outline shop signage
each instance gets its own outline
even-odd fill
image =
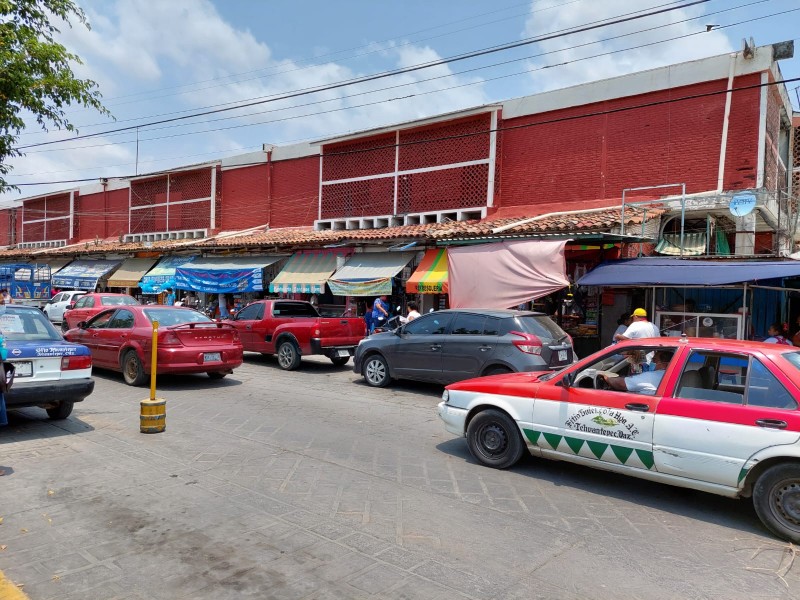
[[[756,198],[754,194],[746,193],[744,194],[737,194],[732,197],[729,203],[729,211],[735,216],[744,216],[752,212],[756,205]]]

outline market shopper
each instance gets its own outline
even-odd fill
[[[782,345],[793,345],[783,334],[783,325],[780,323],[774,323],[769,326],[767,333],[769,337],[764,340],[765,343],[772,343]]]
[[[648,320],[646,310],[642,308],[636,308],[631,315],[632,323],[626,329],[624,333],[617,333],[613,336],[615,341],[620,341],[645,338],[660,337],[660,333],[658,328],[653,323]]]
[[[418,310],[418,304],[414,301],[409,301],[407,304],[408,313],[406,318],[407,322],[415,319],[421,316]]]
[[[371,334],[375,328],[385,323],[389,316],[389,306],[386,295],[381,295],[380,297],[376,298],[373,304],[371,329],[370,332]]]
[[[164,303],[167,306],[173,306],[175,302],[175,295],[172,289],[173,288],[168,287],[167,289],[166,287],[166,293]]]
[[[632,317],[628,314],[624,314],[617,319],[618,327],[612,335],[612,344],[616,344],[618,342],[617,337],[616,339],[617,334],[624,334],[628,327],[630,326]]]

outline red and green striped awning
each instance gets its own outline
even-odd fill
[[[406,284],[406,293],[427,294],[448,293],[448,274],[447,249],[428,249],[416,270],[409,279]]]

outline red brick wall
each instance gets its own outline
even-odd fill
[[[319,174],[319,156],[310,157],[281,161],[272,163],[272,190],[271,211],[269,222],[271,228],[299,226],[312,226],[318,214]]]
[[[688,194],[716,189],[725,101],[725,94],[602,115],[516,129],[511,128],[579,115],[633,106],[726,89],[727,79],[535,115],[503,120],[501,192],[495,202],[498,207],[544,204],[557,204],[567,209],[580,208],[586,201],[620,198],[624,188],[673,183],[686,183]],[[758,107],[752,109],[748,91],[744,98],[735,98],[730,117],[726,177],[731,182],[744,179],[754,164],[757,151]],[[753,83],[751,77],[736,79],[734,86]]]
[[[11,245],[13,241],[11,228],[12,224],[12,211],[15,209],[4,209],[0,211],[0,246],[6,246]]]
[[[760,96],[759,88],[732,93],[723,188],[727,190],[746,189],[756,187],[757,172]],[[736,78],[734,82],[734,87],[742,87],[760,84],[761,78],[760,73]]]
[[[77,215],[73,241],[112,237],[128,233],[128,214],[129,192],[128,188],[110,191],[84,195],[77,197],[75,202]]]
[[[240,230],[265,224],[270,221],[270,208],[268,191],[269,183],[269,164],[257,165],[221,171],[222,200],[221,213],[217,219],[217,228],[223,230]]]

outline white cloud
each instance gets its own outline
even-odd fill
[[[536,91],[560,88],[728,52],[732,49],[729,40],[722,31],[705,32],[706,24],[718,24],[719,15],[682,22],[693,17],[702,17],[704,10],[702,6],[695,6],[542,42],[535,46],[539,52],[555,52],[532,61],[528,67],[534,69],[614,51],[608,55],[535,71],[531,75]],[[578,27],[604,19],[612,19],[639,10],[646,12],[655,5],[651,0],[605,0],[601,2],[587,0],[568,4],[558,10],[534,14],[526,21],[524,37],[538,36],[565,29]],[[696,32],[703,32],[696,36],[622,52],[621,49]],[[532,10],[539,10],[550,3],[546,0],[532,0]],[[588,42],[598,43],[574,49],[570,47]],[[624,34],[632,34],[609,41],[601,41]],[[659,28],[641,33],[636,32],[654,27]]]
[[[90,31],[79,25],[62,28],[61,42],[84,59],[85,65],[76,67],[79,76],[96,79],[109,107],[122,126],[130,124],[124,120],[269,96],[334,83],[365,75],[344,62],[330,61],[307,65],[295,57],[275,57],[266,40],[257,39],[251,32],[228,24],[209,0],[172,0],[163,3],[146,0],[87,0],[85,5],[92,27]],[[261,144],[321,137],[425,117],[487,102],[481,78],[455,76],[448,65],[441,66],[246,109],[235,119],[205,124],[199,122],[172,129],[140,130],[140,159],[148,170],[195,162],[197,154],[219,152],[219,156]],[[26,177],[11,177],[11,181],[73,178],[127,174],[133,158],[133,146],[106,146],[91,149],[35,154],[13,161],[16,173]],[[401,44],[372,44],[370,62],[376,70],[390,70],[442,58],[432,47]],[[168,139],[147,140],[188,131],[244,124],[248,127]],[[78,108],[70,112],[72,121],[82,126],[104,120],[95,113]],[[70,136],[63,133],[22,136],[21,144]],[[93,138],[75,143],[83,147],[131,137]],[[111,123],[102,127],[81,127],[81,134],[113,128]],[[220,113],[208,119],[233,116],[237,113]],[[393,90],[376,91],[401,84],[408,84]],[[174,156],[175,160],[151,162],[164,157]],[[247,115],[242,114],[281,109],[287,110]],[[325,101],[308,107],[297,105]],[[32,194],[41,189],[24,188]],[[476,85],[447,89],[469,83]],[[348,97],[366,91],[374,93]],[[124,163],[129,167],[111,168]]]

